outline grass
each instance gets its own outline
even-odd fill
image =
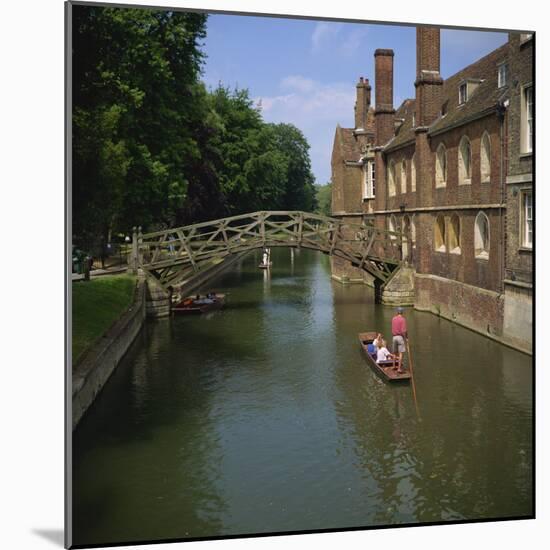
[[[97,278],[90,281],[80,281],[72,283],[72,351],[73,365],[90,348],[99,337],[107,331],[110,327],[127,309],[132,304],[135,285],[135,278],[128,275],[117,275]]]

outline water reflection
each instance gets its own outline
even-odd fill
[[[74,435],[75,543],[86,544],[172,537],[189,537],[331,528],[456,519],[530,515],[532,478],[531,401],[531,359],[429,314],[408,311],[421,421],[417,418],[409,386],[393,387],[383,383],[364,361],[357,340],[357,332],[379,328],[388,335],[393,309],[375,305],[372,289],[357,285],[343,286],[331,281],[328,258],[307,250],[272,249],[272,269],[258,270],[259,256],[252,254],[210,285],[229,296],[226,309],[201,318],[178,318],[149,324]]]

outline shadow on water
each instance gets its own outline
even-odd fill
[[[268,272],[258,270],[259,254],[252,253],[233,269],[210,283],[209,287],[228,294],[227,308],[203,317],[179,317],[148,323],[74,434],[74,542],[83,544],[361,526],[413,522],[531,515],[532,511],[531,371],[530,358],[429,314],[407,310],[422,423],[417,420],[410,385],[395,387],[384,383],[367,364],[358,347],[357,332],[379,329],[389,336],[393,309],[374,304],[373,290],[363,285],[343,286],[331,280],[328,258],[310,251],[272,250],[273,269]]]

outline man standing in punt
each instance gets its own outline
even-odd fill
[[[407,326],[405,317],[403,315],[403,307],[397,307],[397,314],[392,319],[392,333],[393,337],[392,350],[398,357],[398,373],[403,373],[403,355],[406,351],[405,339],[407,338]]]

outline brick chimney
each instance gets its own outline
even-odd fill
[[[393,62],[394,52],[390,49],[377,49],[374,54],[375,60],[375,145],[381,146],[388,142],[393,135],[394,129],[394,119],[395,111],[393,107]]]
[[[356,86],[355,120],[355,129],[366,129],[367,121],[367,116],[371,101],[371,87],[368,79],[360,78]]]
[[[417,66],[415,86],[416,88],[416,125],[422,127],[427,127],[437,119],[440,114],[441,106],[441,93],[443,81],[440,75],[440,32],[439,28],[431,27],[417,27],[416,35],[417,51]]]

